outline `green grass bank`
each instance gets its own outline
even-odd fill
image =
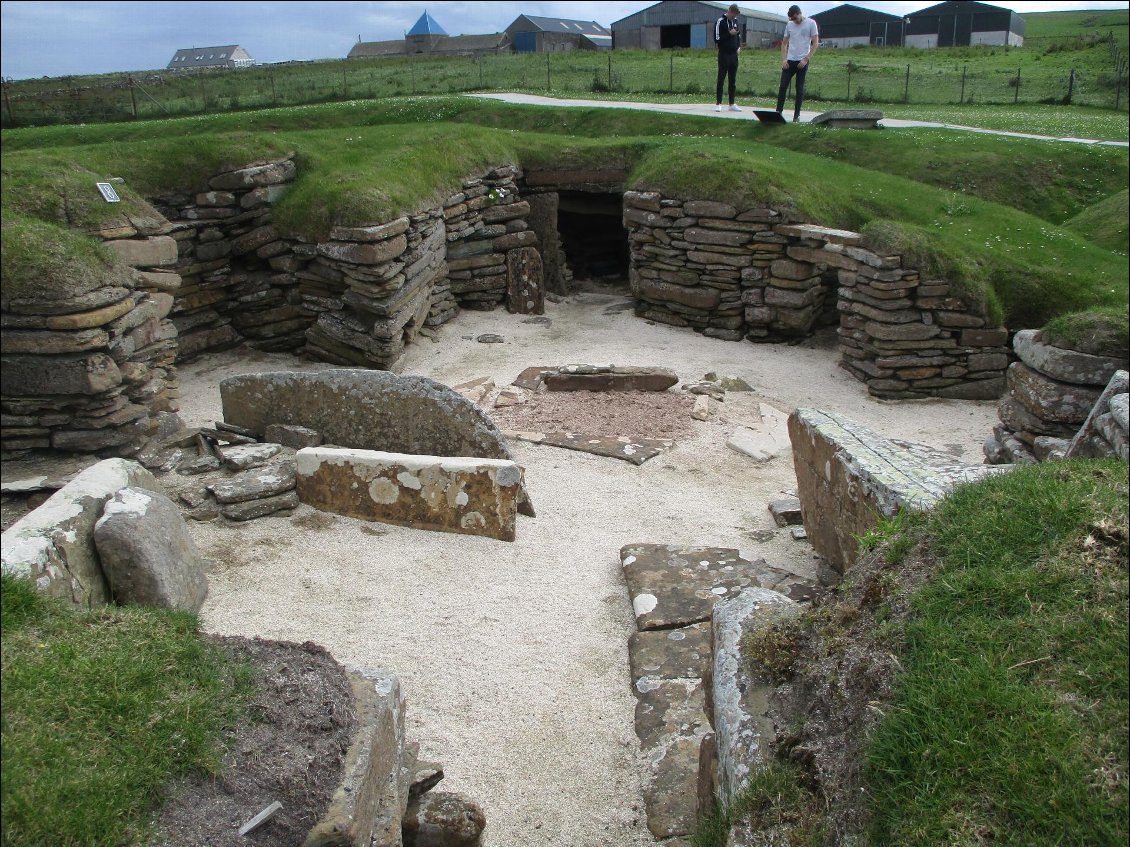
[[[213,773],[221,758],[223,733],[244,711],[251,678],[250,668],[233,664],[199,637],[195,616],[133,607],[111,607],[81,614],[37,592],[30,583],[4,575],[0,586],[2,645],[3,729],[1,842],[12,847],[114,847],[144,843],[150,815],[170,780],[191,772]]]
[[[842,785],[821,785],[816,769],[795,754],[769,767],[732,806],[703,821],[694,843],[700,847],[724,844],[731,825],[778,829],[783,844],[827,845],[833,832],[858,844],[969,847],[976,845],[1122,845],[1130,834],[1128,722],[1128,471],[1124,462],[1077,460],[1026,467],[958,489],[927,516],[885,523],[870,540],[887,542],[863,568],[795,628],[769,636],[776,675],[815,694],[814,714],[846,708],[834,698],[847,691],[857,709],[879,716],[873,729],[832,736],[837,749],[853,749],[857,760]],[[874,686],[860,699],[843,673],[863,676],[887,658],[895,672],[888,696],[875,699]],[[824,738],[796,715],[791,751],[819,749]],[[866,651],[854,666],[842,658],[859,648]]]

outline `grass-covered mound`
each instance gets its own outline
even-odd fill
[[[840,843],[973,847],[986,844],[1037,847],[1068,844],[1122,845],[1130,834],[1128,718],[1128,469],[1117,461],[1072,461],[1025,467],[958,489],[921,520],[888,522],[869,539],[886,542],[798,624],[777,627],[749,646],[781,680],[774,719],[781,727],[781,758],[729,809],[702,824],[699,847],[723,843],[728,826],[749,823],[784,830],[779,843],[824,844],[836,832]]]
[[[77,845],[101,847],[143,843],[152,807],[172,778],[195,771],[210,772],[219,765],[223,732],[243,711],[251,670],[227,660],[221,651],[199,638],[195,616],[140,608],[109,607],[83,614],[37,592],[30,583],[4,575],[0,587],[2,646],[3,727],[2,842],[6,845]]]
[[[1130,252],[1130,199],[1127,189],[1123,190],[1091,205],[1064,223],[1065,228],[1102,247],[1125,254]]]
[[[1119,307],[1128,300],[1124,260],[1024,212],[962,193],[946,191],[899,176],[761,142],[767,136],[748,126],[712,122],[628,111],[528,109],[449,98],[422,98],[378,104],[354,103],[115,127],[73,127],[5,133],[5,185],[27,184],[66,164],[96,174],[118,174],[143,197],[170,190],[199,190],[207,175],[249,161],[295,151],[300,177],[276,209],[275,222],[283,231],[323,239],[334,224],[366,224],[425,207],[458,188],[461,176],[505,162],[586,167],[614,161],[631,170],[628,184],[684,198],[710,198],[742,205],[771,204],[826,225],[883,233],[887,244],[914,243],[929,267],[956,269],[955,280],[992,318],[1003,318],[1012,328],[1039,326],[1055,315],[1097,307]],[[910,173],[914,137],[883,132],[903,163],[888,170]],[[24,202],[19,192],[5,191],[5,204],[41,218],[50,204]],[[861,161],[877,164],[880,156],[867,140],[853,141]],[[1113,169],[1105,188],[1125,188],[1125,165]],[[1035,161],[1037,148],[1015,147],[1010,139],[1004,150],[1023,150]]]
[[[1094,309],[1079,313],[1064,314],[1051,320],[1043,329],[1043,338],[1050,344],[1097,355],[1126,358],[1130,352],[1130,317],[1125,306]]]

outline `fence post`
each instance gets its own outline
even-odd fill
[[[959,99],[959,104],[964,104],[964,95],[966,84],[966,79],[968,66],[966,64],[963,69],[961,84],[961,91]]]
[[[480,90],[484,88],[483,82],[484,78],[483,65],[485,56],[480,56],[478,60],[479,68],[479,86]]]
[[[670,55],[669,82],[669,92],[673,94],[674,92],[673,74],[674,64],[674,54],[673,51]]]
[[[415,62],[414,58],[409,60],[411,74],[411,78],[412,94],[415,95],[416,93],[416,81]]]
[[[1018,104],[1019,92],[1020,94],[1021,71],[1019,67],[1016,78],[1015,90],[1014,95],[1014,105]]]
[[[269,71],[269,78],[271,89],[271,99],[272,105],[276,105],[277,101],[275,82],[274,76],[273,71]]]
[[[208,109],[206,89],[205,87],[203,74],[198,77],[199,86],[202,102],[201,112],[206,113]]]
[[[1071,68],[1069,76],[1069,85],[1067,94],[1065,100],[1065,105],[1070,105],[1072,102],[1074,85],[1076,76],[1074,68]]]
[[[612,54],[609,50],[608,57],[608,87],[609,91],[612,91]]]
[[[547,77],[546,87],[547,91],[551,89],[550,53],[548,51],[546,54],[546,79]]]
[[[1118,111],[1120,107],[1121,97],[1121,90],[1123,78],[1123,68],[1119,65],[1116,83],[1116,91],[1115,110]],[[11,118],[10,104],[9,106],[9,117]]]
[[[342,70],[343,78],[343,97],[348,98],[348,92],[347,71],[344,65]]]
[[[904,88],[904,96],[903,103],[909,103],[909,88],[911,65],[907,64]]]
[[[7,82],[3,82],[3,91],[5,104],[8,112],[10,125],[14,128],[16,126],[12,110],[10,99],[10,86]]]
[[[853,67],[851,61],[846,65],[847,77],[847,94],[846,101],[850,103],[851,97],[851,80]]]
[[[132,108],[133,116],[135,120],[138,118],[138,112],[136,98],[135,83],[131,74],[128,78],[128,84]]]

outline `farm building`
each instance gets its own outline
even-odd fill
[[[196,47],[177,50],[174,56],[167,66],[168,70],[179,70],[213,68],[231,68],[248,67],[254,64],[252,57],[239,45]]]
[[[450,36],[434,18],[425,11],[413,26],[406,34],[404,39],[369,42],[358,41],[350,51],[348,59],[414,55],[453,56],[508,52],[512,43],[507,33],[478,34]]]
[[[723,15],[730,4],[725,2],[681,0],[664,0],[612,23],[613,48],[622,49],[635,48],[652,49],[690,47],[713,48],[712,28],[719,16]],[[739,6],[740,13],[738,19],[742,32],[742,44],[751,47],[768,47],[779,42],[783,35],[787,17]]]
[[[513,52],[551,52],[575,50],[612,49],[612,35],[609,29],[596,22],[534,16],[522,14],[504,32],[511,38]]]
[[[905,41],[907,47],[923,48],[988,45],[997,46],[1023,46],[1025,23],[1021,15],[1008,9],[970,0],[949,0],[909,14]]]
[[[848,48],[859,45],[868,46],[902,46],[908,19],[850,4],[844,4],[809,16],[817,23],[821,47]]]

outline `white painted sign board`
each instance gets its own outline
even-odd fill
[[[120,202],[120,198],[111,183],[107,182],[97,182],[96,186],[106,202],[111,203],[115,203]]]

